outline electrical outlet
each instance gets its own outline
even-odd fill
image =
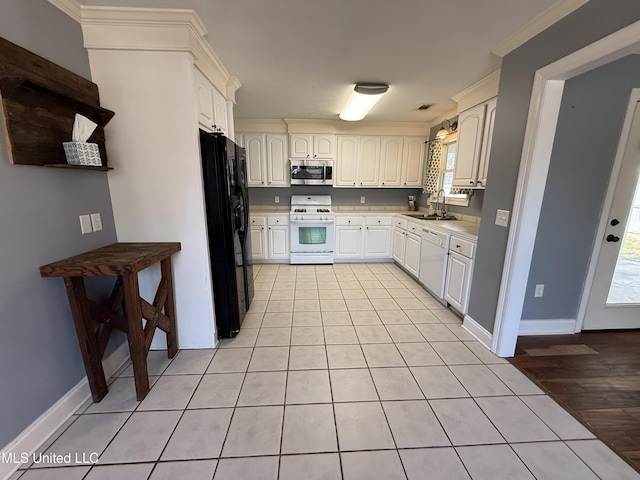
[[[507,227],[508,225],[509,216],[510,212],[506,210],[502,210],[498,209],[496,214],[495,225],[501,226],[503,227]]]
[[[544,284],[537,284],[535,287],[534,297],[543,297],[544,289]]]
[[[94,232],[102,231],[103,227],[100,213],[95,213],[90,215],[91,223]]]
[[[279,196],[275,196],[275,200],[274,200],[276,204],[278,204],[280,200]]]
[[[92,228],[91,219],[90,215],[86,214],[88,215],[80,215],[79,217],[81,229],[81,231],[83,235],[85,234],[92,233]]]
[[[365,196],[361,196],[360,199],[360,203],[363,204],[365,203]]]

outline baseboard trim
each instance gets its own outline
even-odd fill
[[[464,317],[462,326],[481,343],[490,350],[492,343],[493,335],[471,317],[469,315],[465,315]]]
[[[524,336],[535,335],[548,335],[575,334],[576,319],[546,319],[544,320],[521,320],[519,328],[518,335]]]
[[[89,399],[91,395],[87,378],[85,377],[23,431],[11,442],[0,451],[0,459],[7,458],[13,453],[19,460],[21,454],[25,453],[30,456],[77,411],[79,407]],[[128,342],[124,341],[121,345],[114,350],[103,362],[105,377],[110,378],[129,358]],[[0,462],[0,479],[7,480],[18,470],[21,464]]]

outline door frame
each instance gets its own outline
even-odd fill
[[[518,335],[540,214],[565,81],[633,53],[640,53],[640,20],[538,70],[535,74],[513,207],[511,226],[509,231],[492,339],[491,351],[502,357],[513,357]]]
[[[606,231],[609,226],[609,215],[613,202],[619,177],[622,167],[626,149],[637,104],[640,100],[640,88],[633,88],[630,97],[625,114],[624,121],[605,197],[601,212],[593,248],[589,262],[589,264],[577,315],[575,331],[576,333],[581,331],[583,327],[590,295],[592,290],[595,277],[597,264],[603,246]]]

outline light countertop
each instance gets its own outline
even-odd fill
[[[408,216],[403,217],[408,220],[425,226],[444,233],[453,234],[465,237],[470,240],[476,242],[478,237],[480,224],[477,217],[472,217],[456,214],[452,214],[461,219],[449,221],[416,219]],[[401,215],[410,213],[410,212],[397,206],[391,207],[345,207],[337,206],[332,208],[336,215],[355,215],[359,216],[380,215]],[[291,207],[259,206],[251,206],[251,213],[254,215],[283,215],[289,213]]]

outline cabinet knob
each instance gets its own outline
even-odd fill
[[[382,181],[382,185],[385,185],[384,181],[383,183]]]
[[[378,220],[379,225],[381,222],[381,220]]]
[[[359,227],[359,230],[362,230],[362,227]]]
[[[318,157],[316,156],[318,155],[314,154],[314,158]]]
[[[477,183],[478,185],[482,185],[482,181],[478,181]]]
[[[271,227],[269,227],[269,230],[271,230]]]
[[[407,185],[407,182],[404,182],[404,185]]]
[[[354,185],[356,185],[355,181],[353,184]]]
[[[349,219],[348,221],[349,225],[351,222]]]
[[[458,248],[458,249],[462,247],[460,246],[462,245],[456,244],[456,248]]]
[[[472,185],[474,185],[474,182],[472,181],[468,182]]]

